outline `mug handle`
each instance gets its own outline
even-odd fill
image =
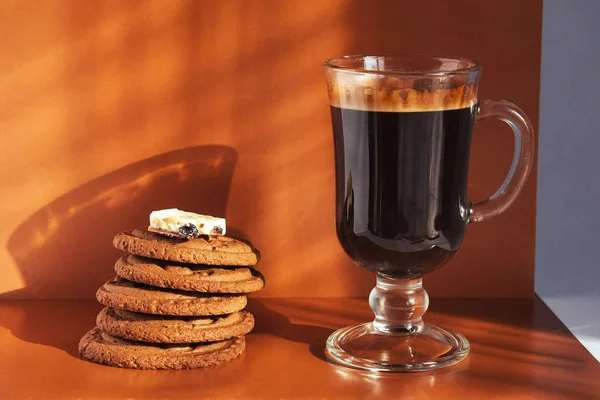
[[[513,129],[515,146],[513,160],[509,171],[504,181],[497,191],[486,200],[470,205],[468,215],[468,222],[481,222],[502,213],[511,206],[521,192],[533,166],[535,146],[535,139],[532,124],[523,111],[513,103],[506,101],[485,100],[480,103],[476,121],[491,119],[498,119],[508,124]]]

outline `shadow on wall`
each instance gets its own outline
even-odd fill
[[[237,159],[237,152],[230,147],[218,145],[204,145],[182,149],[152,157],[112,172],[83,185],[47,205],[31,216],[16,229],[8,240],[8,248],[18,267],[25,282],[25,288],[1,294],[0,298],[90,298],[101,284],[114,275],[112,268],[120,253],[111,246],[114,234],[144,223],[152,210],[175,207],[186,210],[200,210],[209,215],[224,216],[232,178]]]

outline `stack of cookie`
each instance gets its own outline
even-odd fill
[[[79,351],[83,357],[95,362],[119,367],[145,369],[172,369],[193,368],[220,364],[236,357],[244,351],[246,334],[254,328],[254,317],[244,309],[247,303],[246,293],[260,290],[264,284],[263,276],[251,267],[258,262],[257,251],[250,245],[226,236],[210,236],[186,239],[169,238],[142,228],[118,234],[112,242],[116,247],[128,253],[117,261],[115,267],[117,277],[103,285],[97,292],[97,301],[106,306],[97,317],[97,325],[80,340]]]

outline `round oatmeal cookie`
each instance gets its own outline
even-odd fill
[[[143,227],[121,233],[115,236],[113,243],[115,247],[129,253],[150,258],[185,263],[224,266],[252,266],[258,262],[258,251],[248,244],[236,239],[225,236],[207,236],[198,238],[184,239],[171,238],[149,231],[147,227]]]
[[[247,297],[242,294],[212,294],[181,291],[154,287],[141,284],[118,277],[105,283],[96,293],[97,300],[102,304],[108,307],[142,313],[164,315],[193,316],[219,315],[228,314],[242,310],[247,305]]]
[[[258,291],[264,286],[264,278],[259,272],[250,267],[218,267],[193,264],[178,263],[171,261],[156,260],[128,254],[120,258],[115,265],[115,270],[118,276],[136,282],[158,287],[190,291],[213,293],[246,293]]]
[[[237,337],[224,341],[201,344],[151,344],[127,340],[114,337],[98,328],[94,328],[85,335],[79,342],[79,351],[82,357],[93,362],[122,368],[143,369],[185,369],[214,366],[230,361],[240,355],[245,350],[245,337]]]
[[[97,327],[112,336],[137,341],[159,343],[194,343],[220,341],[244,335],[250,332],[254,326],[254,318],[251,313],[244,311],[236,312],[228,315],[204,317],[162,316],[138,313],[110,308],[104,308],[97,316]]]

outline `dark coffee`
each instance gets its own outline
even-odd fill
[[[458,249],[463,239],[467,221],[468,202],[466,196],[469,154],[472,128],[475,118],[474,107],[452,110],[413,112],[387,112],[346,109],[332,106],[331,110],[335,142],[337,202],[336,216],[338,237],[347,254],[358,264],[386,276],[395,277],[418,276],[444,265]]]

